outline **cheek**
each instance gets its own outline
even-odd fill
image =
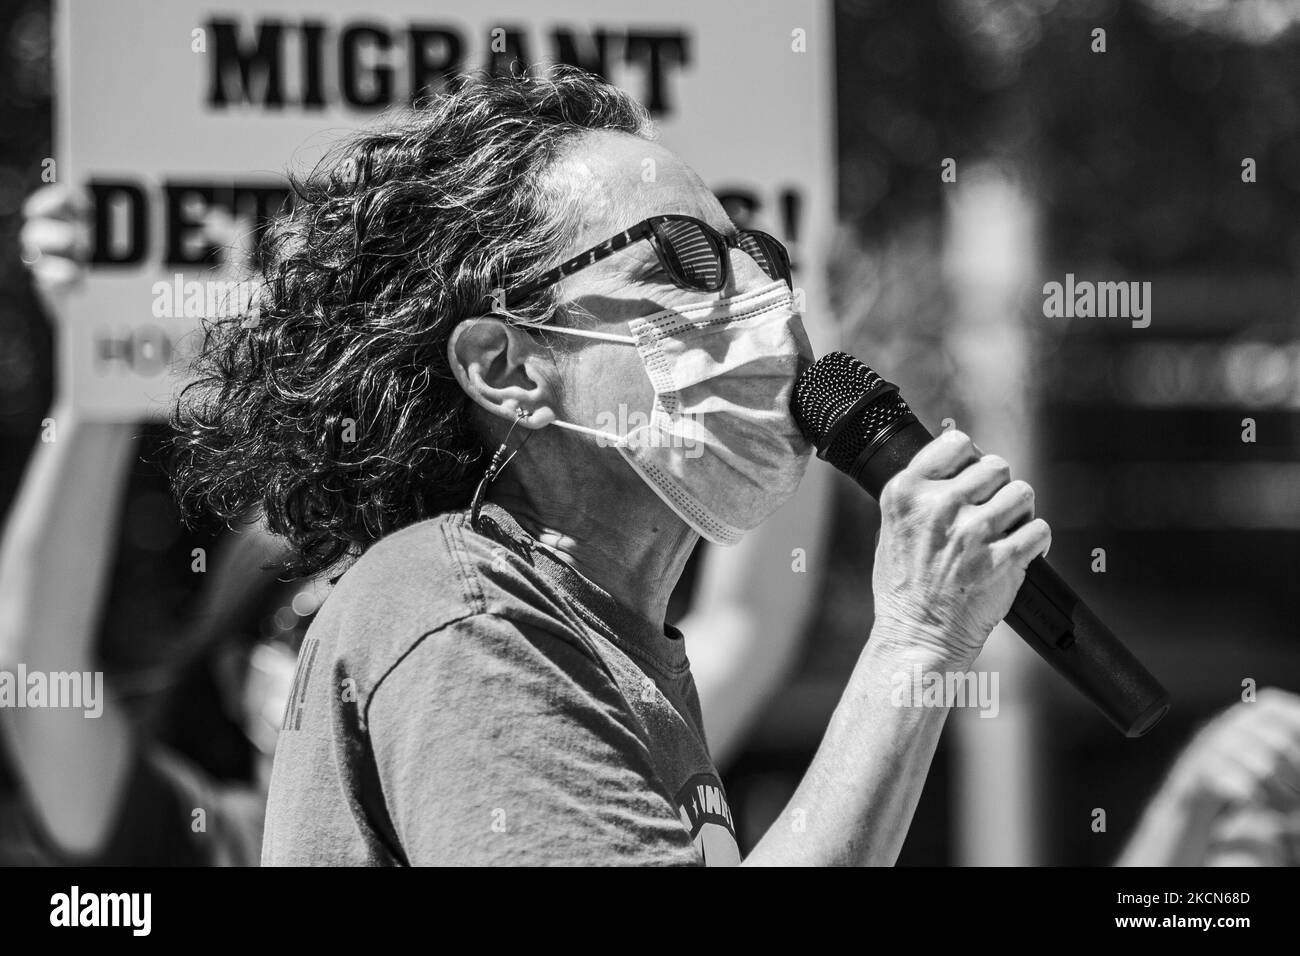
[[[628,413],[637,412],[648,414],[652,405],[654,393],[636,349],[629,345],[599,343],[575,353],[568,362],[565,387],[566,406],[579,422],[617,432],[618,428],[608,427],[615,421],[624,421]]]
[[[816,360],[816,355],[801,318],[796,318],[792,325],[792,331],[799,355],[802,360],[800,369]]]

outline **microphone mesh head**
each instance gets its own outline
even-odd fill
[[[852,356],[842,352],[833,352],[824,356],[803,372],[797,379],[791,403],[792,414],[808,440],[816,446],[826,460],[841,470],[848,471],[875,437],[888,426],[912,411],[893,386],[882,390],[865,408],[857,410],[852,420],[841,424],[841,420],[866,393],[887,383],[875,372]],[[838,425],[840,429],[826,448],[827,437]]]
[[[832,352],[825,355],[805,370],[797,379],[791,403],[792,412],[807,439],[819,448],[833,425],[864,393],[877,387],[883,381],[879,375],[855,358],[843,352]]]

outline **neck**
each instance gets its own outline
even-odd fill
[[[638,486],[630,488],[626,480],[617,481],[618,487],[611,487],[611,482],[592,475],[575,476],[565,469],[558,472],[562,480],[535,481],[539,471],[521,469],[510,475],[518,460],[495,481],[486,497],[507,510],[534,539],[631,610],[662,626],[671,594],[699,537],[627,468]],[[626,468],[620,459],[615,465]],[[573,489],[583,489],[580,496]]]

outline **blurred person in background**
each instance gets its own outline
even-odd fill
[[[9,863],[70,863],[116,865],[257,864],[266,780],[303,623],[324,596],[315,582],[287,586],[263,569],[282,555],[283,545],[250,521],[221,542],[192,620],[180,623],[169,654],[150,668],[102,687],[102,713],[92,718],[79,708],[0,708],[0,739],[20,792],[20,804],[7,810],[0,830],[0,860]],[[0,542],[0,670],[89,674],[101,668],[96,642],[130,464],[138,455],[139,423],[94,421],[57,398],[49,415],[55,432],[36,446]],[[49,316],[60,322],[62,296],[81,274],[88,249],[84,199],[60,186],[34,193],[25,208],[24,255]],[[158,739],[160,726],[179,718],[211,723],[176,696],[191,690],[194,669],[207,669],[219,690],[218,708],[244,731],[255,758],[251,783],[219,780]],[[131,713],[122,698],[131,683],[151,683],[158,704],[151,718]],[[250,624],[269,612],[287,625],[272,637],[260,636]]]
[[[1150,801],[1117,866],[1300,866],[1300,696],[1274,687],[1260,690],[1256,700],[1236,703],[1206,724],[1181,753],[1154,798]]]

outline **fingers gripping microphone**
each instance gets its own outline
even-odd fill
[[[1137,738],[1152,728],[1169,710],[1168,695],[1158,682],[1039,555],[1030,563],[1023,583],[1005,620],[1031,647],[1099,708],[1124,735]],[[892,476],[898,473],[933,438],[892,385],[853,357],[839,351],[824,356],[799,376],[790,407],[805,436],[817,447],[819,456],[847,474],[876,499]]]

